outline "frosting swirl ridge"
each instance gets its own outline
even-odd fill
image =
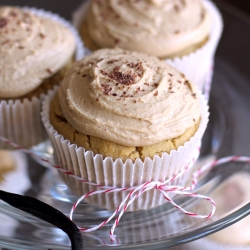
[[[14,7],[0,7],[0,66],[1,70],[0,79],[0,98],[12,98],[21,96],[30,92],[40,85],[44,79],[49,77],[58,71],[69,61],[75,50],[76,44],[75,38],[71,31],[60,23],[51,19],[33,14],[31,11]]]
[[[98,51],[78,62],[69,70],[59,89],[58,95],[63,114],[70,124],[77,130],[85,134],[98,137],[126,146],[144,146],[153,144],[162,141],[175,138],[182,134],[199,120],[200,116],[200,103],[196,96],[194,87],[185,79],[184,75],[165,63],[154,57],[136,52],[125,51],[120,49],[103,49]]]
[[[88,32],[93,42],[101,48],[117,46],[124,49],[142,52],[159,57],[169,57],[188,48],[200,43],[206,39],[209,35],[210,26],[211,22],[209,13],[204,7],[201,0],[129,0],[125,1],[117,0],[92,0],[88,11],[87,18]]]

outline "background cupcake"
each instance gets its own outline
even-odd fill
[[[243,219],[228,227],[205,238],[186,244],[170,249],[173,250],[198,250],[202,249],[207,250],[250,250],[250,233],[249,229],[250,221],[250,217],[248,216]],[[240,207],[248,203],[249,199],[249,192],[247,191],[250,186],[250,176],[247,172],[243,172],[231,176],[228,180],[224,180],[225,183],[220,186],[214,193],[213,196],[215,199],[217,209],[216,209],[215,217],[217,213],[222,214],[226,214],[228,213],[237,207]]]
[[[126,51],[118,49],[103,49],[74,64],[68,72],[61,85],[57,95],[51,95],[44,103],[42,118],[54,146],[57,163],[64,168],[92,182],[116,187],[133,186],[139,185],[149,180],[157,180],[162,181],[175,175],[193,161],[197,156],[201,139],[208,121],[207,108],[193,86],[186,79],[184,75],[165,63],[154,57],[139,53]],[[78,187],[78,192],[82,194],[81,183]],[[182,183],[187,176],[181,180],[177,180],[176,183]]]
[[[215,6],[209,1],[203,1],[199,0],[191,1],[186,0],[182,1],[178,0],[172,1],[128,1],[122,2],[118,0],[114,1],[95,1],[93,0],[83,5],[74,16],[74,23],[79,30],[86,46],[93,50],[98,48],[115,47],[143,52],[166,60],[186,75],[188,79],[197,84],[202,91],[212,66],[214,54],[216,48],[222,31],[222,21],[219,13]]]
[[[29,147],[37,144],[47,137],[40,119],[40,105],[42,94],[46,94],[48,90],[59,83],[67,69],[75,60],[75,56],[79,59],[83,57],[83,47],[75,30],[68,23],[58,16],[44,11],[26,8],[4,7],[0,7],[0,41],[1,45],[0,56],[1,71],[0,80],[0,134],[5,137],[25,147]],[[0,148],[7,148],[6,144],[0,142]]]

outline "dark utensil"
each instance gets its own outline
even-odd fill
[[[83,250],[83,243],[81,233],[77,227],[69,218],[59,211],[49,205],[38,200],[32,197],[20,195],[12,193],[7,192],[0,190],[0,199],[12,206],[23,211],[28,213],[53,225],[64,231],[69,237],[71,242],[71,250]]]

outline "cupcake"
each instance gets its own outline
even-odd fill
[[[172,177],[187,166],[192,164],[192,160],[197,157],[199,145],[208,121],[207,107],[194,86],[187,80],[183,74],[155,57],[140,53],[116,49],[102,49],[74,64],[67,73],[56,94],[49,95],[44,102],[43,107],[42,118],[55,150],[55,157],[58,164],[64,168],[83,178],[95,183],[111,186],[120,187],[136,186],[150,180],[162,181]],[[186,176],[174,182],[179,184],[183,183]],[[78,185],[78,194],[82,193],[82,187]]]
[[[0,7],[0,41],[1,45],[0,56],[1,71],[0,78],[0,135],[5,137],[24,147],[30,147],[37,144],[46,138],[46,133],[41,122],[40,115],[40,104],[42,96],[60,82],[68,67],[75,61],[75,56],[82,59],[83,48],[81,43],[74,28],[61,18],[56,15],[39,10],[26,8],[8,7]],[[7,148],[6,144],[0,142],[0,148]]]
[[[248,216],[239,221],[232,225],[215,233],[210,235],[204,239],[202,239],[171,249],[172,250],[191,250],[195,249],[214,250],[250,250],[250,234],[249,229],[250,221],[250,217]],[[222,215],[226,215],[234,210],[247,204],[250,196],[248,191],[250,187],[250,174],[241,172],[232,176],[227,180],[224,180],[225,183],[221,184],[219,188],[211,194],[215,201],[217,209],[216,210],[215,216],[218,214]]]
[[[156,0],[148,1],[138,1],[100,0],[96,1],[94,0],[86,3],[77,11],[73,20],[75,25],[79,30],[85,44],[91,50],[102,48],[120,47],[121,48],[146,53],[165,60],[185,74],[188,79],[197,84],[199,89],[203,90],[213,64],[214,53],[220,37],[222,29],[222,20],[216,7],[209,1],[196,0],[194,1],[185,0],[161,1]]]

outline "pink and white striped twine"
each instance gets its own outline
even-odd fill
[[[210,197],[190,192],[196,187],[198,182],[198,178],[203,174],[214,167],[220,165],[231,162],[239,162],[250,163],[250,157],[242,156],[231,156],[222,158],[206,164],[197,170],[193,175],[192,183],[190,187],[185,187],[169,185],[168,184],[177,178],[181,176],[188,170],[190,165],[188,165],[180,172],[174,176],[162,182],[156,181],[149,181],[141,185],[127,188],[120,188],[104,186],[96,183],[92,183],[80,177],[76,176],[72,173],[64,169],[60,166],[54,164],[50,162],[45,158],[38,156],[32,152],[9,140],[4,137],[0,136],[0,140],[28,154],[36,157],[40,160],[47,163],[52,167],[58,170],[67,175],[87,184],[95,186],[101,189],[101,190],[92,191],[80,197],[76,203],[73,206],[70,212],[69,218],[72,220],[74,211],[75,211],[79,203],[84,199],[88,197],[96,194],[103,193],[120,192],[129,191],[128,195],[124,199],[121,203],[116,209],[110,217],[100,224],[95,226],[91,228],[78,228],[82,231],[86,232],[90,232],[98,229],[104,226],[110,221],[119,213],[114,222],[110,231],[110,237],[112,241],[115,240],[114,230],[118,226],[120,219],[131,203],[143,193],[152,189],[156,189],[160,191],[166,200],[172,204],[175,208],[181,211],[185,214],[192,217],[204,219],[210,218],[214,214],[216,207],[215,202]],[[168,195],[168,193],[172,193],[203,199],[210,202],[212,206],[211,212],[207,215],[199,215],[195,213],[190,212],[184,209],[175,203]]]

